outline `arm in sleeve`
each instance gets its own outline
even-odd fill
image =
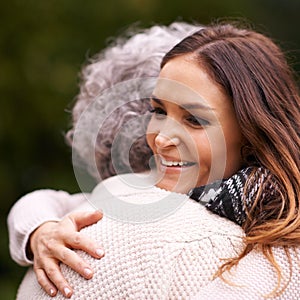
[[[85,194],[77,194],[71,195],[63,191],[45,190],[37,190],[22,197],[14,204],[9,213],[7,221],[8,225],[9,241],[9,248],[12,259],[20,265],[25,266],[34,263],[26,255],[26,248],[30,234],[43,223],[49,221],[58,221],[87,199]]]

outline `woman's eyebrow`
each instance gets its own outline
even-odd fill
[[[190,103],[179,105],[180,108],[184,110],[203,109],[201,110],[212,111],[215,110],[209,106],[206,105],[200,102],[195,102],[197,103]],[[160,105],[164,106],[163,105],[163,101],[154,95],[153,95],[149,98]]]
[[[202,110],[211,111],[215,110],[213,108],[202,103],[198,103],[199,102],[195,103],[189,103],[181,105],[180,104],[180,108],[184,109],[185,110],[201,109]]]

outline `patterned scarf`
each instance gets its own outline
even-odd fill
[[[260,185],[269,177],[270,173],[267,169],[261,167],[259,168],[249,167],[239,171],[234,175],[228,179],[216,181],[210,184],[192,189],[188,194],[190,198],[204,205],[207,209],[240,225],[244,223],[246,219],[246,212],[251,206]],[[250,175],[254,170],[254,184],[251,184],[251,189],[247,193],[247,197],[245,194],[245,184]]]

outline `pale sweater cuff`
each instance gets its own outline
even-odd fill
[[[9,240],[9,248],[12,259],[21,266],[26,266],[31,264],[34,262],[26,256],[26,247],[31,233],[43,223],[49,221],[58,221],[66,214],[83,201],[83,196],[78,197],[69,195],[68,193],[62,191],[44,190],[38,190],[24,196],[16,202],[9,213],[7,221],[8,222]]]

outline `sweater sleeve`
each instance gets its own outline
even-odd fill
[[[71,195],[63,191],[45,190],[38,190],[24,196],[18,200],[10,210],[7,221],[8,225],[10,255],[15,262],[22,266],[30,265],[34,262],[26,256],[26,248],[30,234],[43,223],[47,221],[59,221],[64,216],[86,200],[85,194],[77,194]]]

